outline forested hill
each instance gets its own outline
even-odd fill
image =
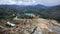
[[[37,5],[33,6],[35,5],[31,6],[33,5],[28,6],[24,6],[20,5],[22,6],[14,5],[0,5],[0,19],[2,17],[9,16],[10,15],[19,13],[19,14],[27,12],[30,13],[38,14],[42,17],[44,18],[48,18],[59,19],[60,21],[60,5],[49,7],[42,5],[38,5],[40,4]]]

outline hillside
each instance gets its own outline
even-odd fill
[[[24,6],[12,5],[0,5],[0,18],[14,14],[20,13],[18,14],[25,13],[33,13],[39,15],[41,16],[39,17],[48,18],[60,20],[60,5],[49,7],[42,5],[38,5],[40,4],[33,6],[32,5],[28,6]]]

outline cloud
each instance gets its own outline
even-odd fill
[[[0,3],[1,4],[15,4],[17,3],[11,0],[1,0]]]
[[[60,0],[44,0],[46,1],[42,0],[41,2],[43,2],[40,4],[49,5],[56,5],[60,4]]]
[[[60,0],[0,0],[0,4],[11,4],[22,5],[31,5],[42,4],[48,6],[56,5],[60,4]]]

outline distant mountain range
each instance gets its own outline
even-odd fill
[[[18,14],[28,12],[29,13],[33,13],[37,14],[42,15],[42,17],[48,18],[59,19],[60,19],[60,5],[54,6],[49,6],[51,7],[47,6],[46,6],[38,4],[39,5],[31,5],[27,6],[21,5],[0,5],[0,14],[7,13],[7,12],[12,13],[20,13]]]
[[[15,8],[31,8],[29,7],[33,8],[36,7],[34,8],[38,7],[36,8],[47,8],[49,7],[42,5],[38,4],[36,5],[0,5],[0,7],[4,7],[2,6],[6,7]]]

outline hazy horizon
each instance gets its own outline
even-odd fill
[[[60,0],[0,0],[0,5],[35,5],[39,4],[47,6],[51,6],[60,5]]]

